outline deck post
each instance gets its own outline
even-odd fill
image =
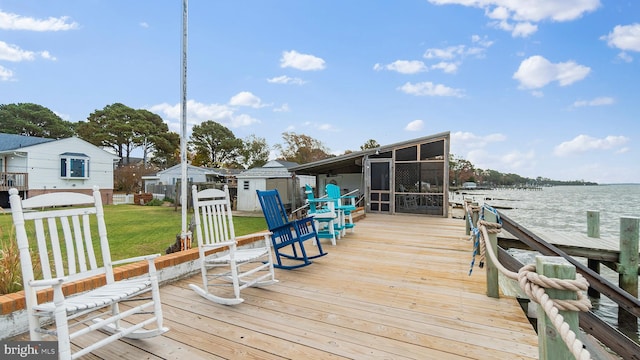
[[[486,259],[486,270],[487,292],[487,296],[494,298],[499,298],[499,279],[498,270],[491,258],[487,256]],[[498,254],[498,248],[497,233],[488,233],[489,239],[486,245],[491,247],[494,254]],[[484,220],[489,223],[497,223],[497,219],[496,214],[490,211],[486,211],[484,214]]]
[[[556,329],[551,319],[549,319],[541,305],[537,305],[538,320],[539,354],[539,360],[549,360],[574,359],[573,354],[563,340],[560,333]],[[572,280],[576,278],[576,271],[575,266],[571,264],[565,259],[561,257],[541,256],[536,256],[536,272],[549,278],[564,279],[570,279]],[[577,334],[579,333],[579,313],[575,311],[559,311],[559,314],[563,316],[564,320],[569,326],[572,331]],[[548,288],[546,292],[550,299],[575,300],[578,298],[575,292],[571,291]]]
[[[624,290],[634,297],[638,299],[638,263],[640,218],[636,217],[622,217],[620,220],[620,240],[619,271],[619,287]],[[620,328],[636,334],[638,327],[637,322],[637,318],[625,310],[619,307],[618,314],[618,323]]]
[[[599,211],[589,210],[587,213],[587,236],[593,238],[600,238],[600,215]],[[594,271],[595,273],[600,274],[600,260],[588,259],[587,262],[588,268]],[[596,291],[590,286],[588,290],[588,295],[594,298],[600,298],[600,293]]]

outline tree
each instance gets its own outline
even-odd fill
[[[113,149],[117,155],[121,158],[120,162],[122,165],[124,157],[128,160],[132,151],[136,146],[136,135],[134,128],[139,115],[136,110],[120,103],[115,103],[90,114],[86,122],[80,122],[77,126],[77,130],[80,137],[93,144],[100,147]]]
[[[301,164],[325,159],[331,157],[327,148],[319,141],[307,135],[290,132],[284,132],[282,135],[286,144],[286,148],[279,144],[275,146],[281,153],[280,159],[294,162]]]
[[[198,125],[193,126],[190,144],[194,147],[195,155],[193,165],[197,165],[212,167],[224,167],[228,164],[233,164],[242,147],[242,140],[236,138],[232,131],[220,124],[212,120],[208,120]]]
[[[162,153],[161,155],[166,159],[169,154],[173,155],[180,145],[180,138],[179,134],[170,135],[168,126],[160,116],[147,110],[136,110],[138,118],[134,120],[134,141],[141,144],[143,151],[143,163],[146,167],[148,156],[153,153],[155,157],[159,149]]]
[[[154,150],[153,155],[150,161],[153,164],[163,169],[171,167],[180,163],[180,135],[174,132],[166,132],[154,136],[152,141]]]
[[[362,145],[360,147],[361,150],[374,149],[380,147],[379,143],[375,140],[373,139],[369,139]]]
[[[455,185],[461,185],[461,183],[470,179],[474,177],[474,168],[473,164],[469,161],[461,157],[456,157],[452,154],[450,154],[449,166],[450,170],[450,178]]]
[[[0,132],[5,133],[48,138],[57,139],[67,138],[75,135],[74,124],[61,118],[48,108],[32,103],[19,103],[17,104],[10,104],[0,105]]]
[[[243,145],[240,151],[240,162],[244,168],[253,168],[262,166],[268,162],[270,153],[270,150],[265,139],[254,135],[252,135],[243,140]]]

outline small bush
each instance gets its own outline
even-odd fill
[[[1,227],[0,228],[0,295],[14,293],[23,289],[23,284],[20,260],[20,255],[16,240],[15,239],[15,229],[12,225],[12,229],[6,240]],[[41,265],[36,256],[32,255],[32,260],[34,275],[37,278],[42,275]]]
[[[164,200],[164,202],[174,203],[175,201],[175,200],[169,197],[165,197]]]
[[[158,199],[153,199],[145,204],[145,206],[161,206],[163,205],[163,201]]]

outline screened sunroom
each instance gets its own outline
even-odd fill
[[[316,196],[324,196],[324,186],[329,183],[339,185],[343,194],[354,193],[359,199],[358,205],[364,208],[366,212],[383,213],[407,213],[448,216],[449,149],[450,145],[450,134],[447,132],[356,152],[297,166],[290,169],[296,173],[316,176]]]

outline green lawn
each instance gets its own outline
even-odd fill
[[[164,254],[167,247],[175,242],[176,235],[181,232],[182,222],[180,208],[161,206],[115,205],[105,205],[105,218],[112,256],[114,260],[142,255],[158,253]],[[244,217],[234,216],[234,222],[236,235],[243,235],[261,231],[267,229],[266,223],[263,217]],[[13,231],[10,210],[5,210],[4,214],[0,214],[0,245],[4,246],[8,243],[10,235]],[[192,211],[187,214],[187,224],[191,221]]]

